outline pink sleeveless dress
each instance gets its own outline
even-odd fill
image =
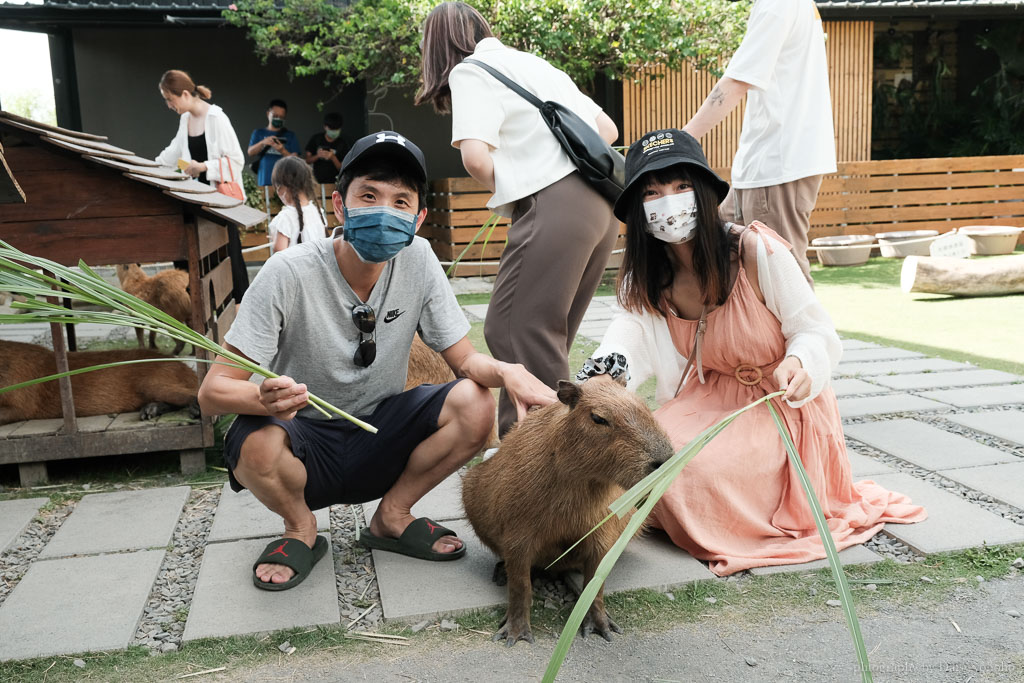
[[[806,497],[766,405],[742,414],[687,465],[655,507],[650,521],[664,529],[675,543],[696,558],[709,562],[710,570],[721,577],[753,567],[802,563],[826,557]],[[780,322],[755,295],[741,262],[735,284],[725,303],[708,314],[702,347],[704,384],[700,384],[694,371],[678,395],[654,412],[677,450],[711,425],[760,397],[779,389],[772,374],[786,353]],[[909,523],[925,520],[927,512],[904,495],[889,491],[871,481],[853,482],[836,398],[830,386],[798,410],[775,398],[774,404],[788,429],[819,499],[838,550],[869,540],[886,522]],[[689,359],[698,322],[669,315],[668,325],[676,350]],[[753,225],[749,228],[778,237],[766,226]]]

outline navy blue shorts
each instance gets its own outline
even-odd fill
[[[268,425],[278,425],[287,432],[292,453],[304,463],[308,475],[304,494],[307,505],[314,510],[341,503],[362,503],[382,497],[403,472],[412,451],[438,429],[438,418],[448,393],[460,379],[446,384],[420,386],[383,400],[370,416],[358,416],[380,430],[373,434],[342,418],[328,420],[310,419],[299,416],[287,421],[265,416],[239,415],[230,427],[224,438],[224,457],[233,491],[240,491],[244,488],[234,477],[233,471],[239,460],[242,444],[249,435]]]

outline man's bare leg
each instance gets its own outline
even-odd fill
[[[316,540],[316,519],[304,500],[304,490],[307,476],[305,466],[291,451],[286,433],[281,427],[272,425],[260,429],[246,438],[242,446],[239,460],[233,471],[235,478],[254,494],[256,498],[268,508],[283,518],[285,527],[284,537],[298,539],[311,548]],[[290,567],[268,563],[259,565],[256,570],[257,578],[268,583],[284,583],[291,579],[295,573]]]
[[[413,450],[405,469],[383,498],[370,523],[370,532],[377,536],[397,538],[414,519],[410,508],[427,493],[476,455],[487,442],[495,416],[495,403],[491,391],[469,380],[464,380],[455,385],[447,395],[438,419],[439,429]],[[443,536],[432,545],[433,550],[442,553],[456,552],[462,546],[462,541],[453,536]]]

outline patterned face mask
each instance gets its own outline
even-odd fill
[[[697,224],[697,210],[695,192],[689,191],[676,194],[668,195],[643,203],[647,226],[647,232],[653,236],[668,243],[681,243],[692,239],[694,230]]]

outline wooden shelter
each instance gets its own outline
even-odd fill
[[[228,231],[264,221],[264,214],[218,192],[212,187],[108,143],[106,137],[59,128],[0,111],[0,201],[12,201],[0,204],[0,237],[22,251],[73,267],[80,259],[93,266],[138,262],[188,261],[192,328],[220,342],[235,316],[230,261],[227,252]],[[188,422],[168,421],[139,422],[137,415],[99,416],[78,419],[74,414],[70,380],[61,380],[62,420],[35,420],[0,426],[0,464],[18,464],[23,486],[47,479],[45,461],[108,455],[180,450],[183,472],[201,471],[205,466],[203,449],[214,444],[211,418]],[[74,347],[73,327],[68,325],[68,345],[60,325],[50,326],[58,368],[67,368],[66,346]],[[19,187],[22,201],[18,201],[11,187]],[[205,372],[205,364],[199,364],[200,379]]]

